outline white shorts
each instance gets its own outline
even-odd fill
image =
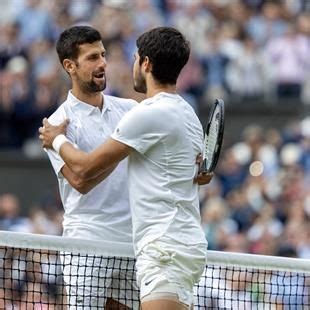
[[[166,296],[170,294],[174,296],[177,295],[180,303],[190,306],[194,303],[193,291],[193,287],[200,279],[206,265],[207,244],[203,244],[188,246],[167,238],[161,238],[152,242],[145,246],[137,257],[136,265],[137,273],[137,281],[140,288],[140,300],[147,299],[153,294],[159,296],[155,299],[160,299],[160,292],[162,296]],[[154,300],[155,298],[150,298]]]
[[[94,257],[95,256],[83,257],[73,256],[70,254],[62,254],[64,282],[65,282],[68,305],[68,309],[103,309],[107,298],[112,298],[120,303],[125,305],[131,309],[139,309],[139,294],[137,284],[135,280],[136,276],[134,270],[135,260],[127,258],[125,259]]]

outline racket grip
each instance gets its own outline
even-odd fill
[[[199,169],[199,173],[205,172],[209,172],[207,168],[207,161],[208,160],[204,159]]]

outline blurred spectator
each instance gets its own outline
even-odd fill
[[[236,155],[233,151],[233,149],[229,149],[221,155],[221,161],[217,169],[217,174],[222,186],[223,196],[226,197],[228,193],[232,190],[241,186],[245,179],[246,175],[246,166],[241,162],[239,160]]]
[[[292,24],[291,26],[287,28],[283,35],[279,37],[275,37],[270,39],[266,48],[266,56],[269,62],[273,67],[273,77],[276,89],[276,94],[279,99],[294,98],[300,99],[302,88],[306,79],[306,74],[310,67],[309,54],[310,50],[309,39],[305,36],[298,33]]]
[[[263,3],[261,10],[257,14],[253,14],[250,18],[246,25],[246,30],[254,40],[258,46],[262,46],[268,42],[270,38],[277,37],[283,35],[288,25],[288,24],[284,17],[284,11],[283,2],[279,1],[273,1],[268,0]]]
[[[206,90],[205,95],[207,100],[205,101],[210,101],[216,98],[226,98],[227,89],[225,72],[229,59],[224,53],[221,48],[222,40],[215,28],[208,36],[205,41],[207,46],[205,46],[204,51],[204,55],[201,56],[201,60],[204,71],[205,79],[205,88]]]
[[[87,21],[92,17],[93,13],[97,8],[98,4],[100,4],[101,0],[72,0],[70,1],[64,1],[64,3],[68,2],[68,7],[69,15],[72,21],[72,23],[76,22],[80,22]],[[58,7],[58,3],[54,5]]]
[[[227,234],[225,237],[225,241],[223,237],[222,240],[222,247],[220,247],[221,250],[231,252],[244,253],[248,252],[248,241],[245,234],[240,232],[237,233],[233,234]]]
[[[2,85],[3,89],[2,96],[2,111],[3,116],[7,121],[3,133],[8,132],[4,137],[5,141],[12,147],[21,147],[26,139],[33,136],[33,132],[29,132],[29,128],[31,128],[31,91],[29,81],[29,65],[27,60],[20,56],[18,56],[11,58],[6,67],[7,71],[3,74]]]
[[[203,70],[198,60],[191,54],[188,63],[182,71],[178,80],[177,87],[180,94],[185,97],[185,98],[193,107],[197,114],[199,113],[199,103],[197,99],[200,97],[203,91],[203,87],[204,77]]]
[[[51,40],[55,39],[54,27],[54,23],[52,17],[48,11],[41,7],[43,1],[39,0],[25,0],[25,7],[21,11],[17,17],[16,21],[19,26],[20,32],[20,42],[23,46],[27,48],[35,41],[44,39]]]
[[[43,234],[56,235],[60,235],[62,232],[61,219],[62,221],[62,210],[54,199],[46,198],[36,206],[30,208],[28,212],[21,207],[20,202],[17,196],[11,193],[8,193],[0,195],[0,230],[17,231],[22,232]]]
[[[0,70],[4,69],[8,61],[12,58],[16,56],[26,56],[26,50],[25,50],[20,42],[19,38],[20,34],[20,28],[19,26],[16,22],[10,21],[8,23],[0,25]]]
[[[162,15],[161,15],[158,7],[154,6],[154,1],[150,0],[133,0],[133,6],[135,11],[134,26],[136,33],[141,33],[148,29],[149,29],[160,26],[160,25],[164,25],[165,22]]]
[[[256,99],[260,99],[263,95],[265,91],[266,87],[265,83],[266,79],[265,74],[265,64],[263,56],[261,51],[257,47],[253,39],[248,36],[243,38],[241,42],[243,43],[238,50],[238,51],[234,58],[232,58],[227,67],[226,76],[228,87],[232,94],[236,96],[247,100]]]
[[[260,213],[256,218],[254,222],[249,229],[247,234],[247,238],[252,244],[251,253],[257,253],[269,255],[274,255],[276,254],[274,249],[268,250],[266,248],[266,243],[270,244],[271,241],[275,241],[276,238],[279,237],[282,232],[283,226],[281,222],[275,216],[275,212],[274,208],[270,205],[266,204],[262,209]],[[269,240],[267,243],[266,239]]]
[[[249,204],[245,191],[241,189],[237,190],[234,190],[230,192],[226,199],[231,213],[231,218],[237,223],[238,227],[238,231],[242,232],[246,232],[253,224],[256,216],[256,212],[253,210]]]
[[[122,5],[117,2],[109,1],[104,1],[102,6],[99,7],[94,13],[91,19],[91,23],[101,34],[103,38],[104,43],[107,44],[113,40],[120,41],[122,36],[122,31],[128,20],[126,17],[128,13],[126,3],[124,0]],[[125,5],[125,8],[122,6]]]
[[[12,194],[8,193],[0,196],[0,226],[2,230],[16,231],[23,232],[31,232],[31,224],[30,219],[21,215],[21,208],[20,203],[17,197]]]
[[[208,249],[213,250],[218,249],[219,238],[221,235],[222,231],[227,235],[234,234],[238,231],[237,223],[228,216],[229,211],[223,199],[219,197],[217,198],[211,198],[207,200],[203,207],[201,212],[202,220],[202,226],[205,232],[206,237],[208,241]]]
[[[49,213],[53,213],[50,215],[41,208],[39,207],[34,207],[36,208],[31,208],[29,214],[29,219],[31,220],[32,226],[32,230],[31,232],[36,234],[57,235],[61,235],[62,233],[61,222],[61,213],[54,209],[51,209]]]

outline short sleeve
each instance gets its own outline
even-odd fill
[[[53,150],[47,149],[49,150],[45,150],[48,156],[54,170],[56,175],[59,177],[60,176],[60,172],[62,168],[65,164],[61,157]]]
[[[137,106],[127,113],[121,120],[118,124],[111,137],[116,140],[125,144],[133,148],[140,153],[144,153],[151,147],[165,137],[165,130],[163,124],[158,117],[154,111],[150,106]]]
[[[58,153],[51,149],[45,149],[53,168],[57,176],[59,177],[61,176],[60,172],[62,168],[65,164],[61,157]],[[48,119],[49,123],[52,125],[58,125],[64,121],[67,117],[67,115],[63,106],[60,106]],[[70,122],[67,129],[66,137],[67,136],[71,143],[74,143],[73,134],[72,125],[71,127]]]

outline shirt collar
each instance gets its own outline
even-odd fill
[[[91,105],[87,103],[82,101],[77,98],[72,94],[72,90],[71,89],[68,93],[67,100],[69,100],[69,101],[72,106],[72,107],[76,107],[80,110],[84,111],[87,115],[89,115],[99,108]],[[106,96],[102,93],[104,99],[104,103],[103,108],[101,112],[103,115],[106,111],[110,111],[111,110],[110,103],[107,96]]]
[[[177,98],[181,97],[180,96],[179,94],[175,93],[160,92],[158,93],[152,97],[146,99],[142,101],[144,105],[145,104],[148,105],[153,103],[157,101],[160,97]]]

